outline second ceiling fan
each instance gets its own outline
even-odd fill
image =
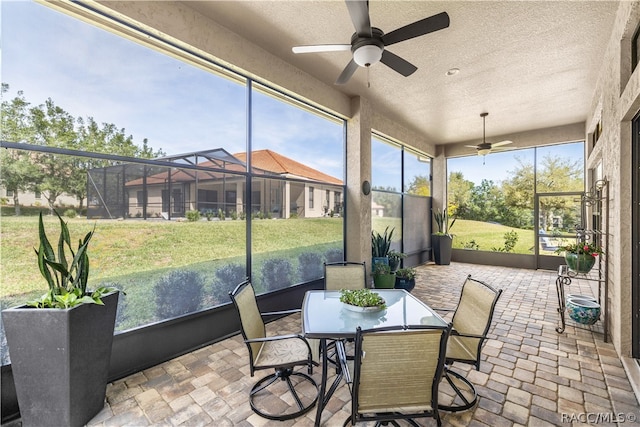
[[[488,143],[486,140],[486,118],[489,114],[488,112],[484,112],[479,115],[483,120],[483,134],[482,143],[475,145],[467,145],[464,147],[475,148],[478,155],[483,156],[490,154],[497,147],[499,147],[513,143],[513,141],[507,140],[502,141],[494,143]],[[498,149],[494,151],[499,151]]]
[[[417,67],[386,49],[390,45],[446,28],[450,25],[449,15],[445,12],[428,17],[385,34],[381,29],[371,26],[369,12],[369,0],[345,0],[352,21],[356,31],[352,36],[350,44],[326,44],[320,45],[298,46],[292,48],[293,53],[313,53],[351,50],[352,58],[337,79],[336,84],[345,84],[355,72],[359,66],[368,68],[379,61],[406,77],[414,73]]]

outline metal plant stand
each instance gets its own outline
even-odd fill
[[[558,302],[559,324],[556,328],[557,333],[564,333],[566,326],[566,301],[565,286],[571,285],[573,279],[579,279],[593,282],[597,282],[597,301],[600,305],[600,320],[603,324],[603,342],[608,342],[609,319],[608,308],[608,278],[607,269],[608,265],[607,258],[609,237],[608,196],[608,181],[604,179],[596,182],[591,190],[583,195],[581,199],[582,217],[583,224],[589,222],[589,229],[583,226],[576,226],[576,242],[591,242],[595,243],[603,248],[604,253],[598,257],[596,264],[589,273],[579,273],[570,269],[568,265],[559,265],[556,281],[556,287]]]

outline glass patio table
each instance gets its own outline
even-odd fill
[[[348,375],[344,350],[339,340],[336,349],[339,361],[336,378],[331,386],[327,391],[328,364],[327,349],[327,339],[338,339],[355,338],[357,326],[363,329],[380,328],[392,326],[423,325],[446,326],[447,322],[443,319],[427,305],[405,290],[397,289],[376,289],[375,291],[386,301],[386,308],[380,311],[368,312],[354,312],[345,307],[344,303],[340,302],[340,291],[316,290],[308,291],[305,295],[302,307],[302,326],[304,337],[320,340],[322,359],[322,377],[315,422],[316,427],[320,425],[322,411],[339,384],[344,375]]]

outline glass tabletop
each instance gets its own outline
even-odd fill
[[[375,292],[385,299],[387,307],[381,311],[369,312],[355,312],[348,309],[344,303],[340,302],[340,291],[313,290],[306,293],[302,308],[302,323],[304,335],[309,338],[342,338],[354,337],[358,326],[364,329],[404,325],[423,325],[446,326],[447,322],[443,319],[429,307],[411,294],[402,289],[376,289]]]

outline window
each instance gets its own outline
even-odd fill
[[[315,191],[314,187],[309,186],[309,209],[314,209],[314,195]]]
[[[636,30],[633,36],[632,41],[632,50],[631,54],[632,62],[632,74],[635,69],[640,59],[639,57],[640,51],[640,25]]]
[[[429,247],[429,222],[424,219],[430,217],[430,202],[431,182],[430,159],[425,155],[381,136],[377,135],[372,140],[372,229],[381,233],[388,227],[394,230],[393,235],[392,249],[405,253],[408,257],[405,261],[406,265],[417,265],[424,259],[423,255]]]
[[[584,143],[574,143],[493,153],[482,159],[478,156],[448,159],[448,213],[456,215],[454,247],[477,250],[534,254],[536,235],[535,225],[538,224],[538,233],[545,238],[543,251],[549,255],[553,254],[554,235],[564,232],[575,225],[576,213],[575,195],[564,195],[555,193],[583,191]],[[538,199],[538,206],[534,206],[534,199]]]
[[[141,190],[136,192],[136,197],[137,207],[143,207],[146,203],[146,201],[144,197],[144,191]]]
[[[6,189],[6,196],[9,197],[13,197],[14,195],[14,191],[12,190]]]
[[[26,156],[61,168],[55,182],[68,186],[64,192],[86,202],[88,217],[95,221],[97,233],[108,237],[102,251],[96,251],[92,282],[120,286],[126,293],[126,302],[115,326],[118,332],[167,319],[158,310],[155,285],[164,281],[181,287],[186,276],[194,279],[187,285],[199,299],[180,315],[229,303],[228,292],[248,275],[260,293],[321,278],[321,262],[341,259],[344,243],[342,219],[321,217],[321,212],[308,205],[306,191],[310,182],[316,188],[344,193],[344,121],[185,51],[164,53],[133,42],[135,29],[131,28],[130,37],[122,37],[34,2],[2,3],[3,28],[10,32],[3,49],[3,80],[9,82],[6,99],[23,97],[27,105],[36,108],[47,99],[74,119],[70,126],[77,135],[113,136],[93,145],[79,143],[70,154]],[[1,288],[0,298],[28,299],[41,295],[40,280],[4,278],[20,288]],[[146,158],[144,163],[133,160],[114,163],[94,151]],[[83,53],[99,45],[107,61],[87,62]],[[34,56],[47,65],[49,72],[44,76],[28,64]],[[184,221],[188,211],[201,210],[202,220],[191,223]],[[38,218],[25,215],[21,220],[32,226]],[[174,163],[174,167],[148,159],[158,158]],[[34,252],[30,249],[21,255],[31,260]],[[64,172],[73,173],[73,180],[64,180]],[[26,133],[24,140],[33,143],[36,139]],[[128,152],[112,151],[123,144]],[[250,142],[247,136],[247,122],[252,129]],[[141,86],[138,75],[149,76]],[[108,261],[100,258],[104,253],[114,258]],[[251,260],[252,271],[247,271],[247,259]],[[13,244],[3,240],[2,249]],[[79,151],[89,156],[75,156]]]
[[[35,196],[35,199],[41,199],[41,192],[39,190],[35,190],[34,192]]]

